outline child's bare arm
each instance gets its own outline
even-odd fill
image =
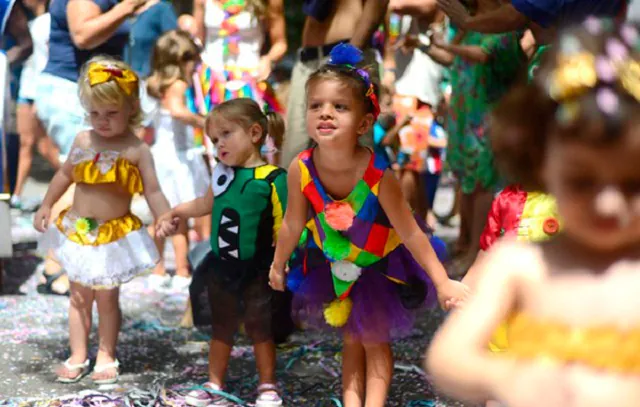
[[[167,88],[164,95],[163,106],[168,109],[173,119],[177,120],[193,127],[200,128],[204,128],[205,123],[205,119],[203,116],[192,113],[188,108],[185,102],[185,96],[188,86],[186,82],[178,80]]]
[[[441,307],[445,309],[451,304],[465,299],[468,294],[468,288],[459,282],[450,279],[438,258],[427,236],[418,225],[405,200],[398,182],[391,171],[386,171],[381,182],[379,196],[380,203],[395,230],[402,242],[411,253],[414,258],[425,271],[437,289],[438,300]]]
[[[295,249],[306,224],[308,212],[308,202],[301,190],[301,175],[298,160],[294,160],[289,167],[288,171],[287,182],[288,195],[287,202],[287,207],[279,233],[274,257],[273,268],[279,270],[283,270],[286,263]]]
[[[502,247],[497,246],[479,263],[480,277],[475,294],[471,296],[467,304],[450,315],[435,336],[427,352],[426,366],[437,387],[450,396],[473,403],[479,403],[494,398],[497,386],[510,376],[515,368],[515,362],[508,358],[490,357],[488,343],[499,324],[505,320],[515,307],[520,287],[535,277],[532,271],[536,267],[528,267],[530,271],[514,271],[513,264],[522,264],[523,260],[530,257],[532,261],[524,260],[531,266],[539,262],[528,250],[521,247],[513,248],[517,244],[509,242]]]
[[[441,285],[449,280],[446,272],[431,245],[427,236],[418,225],[406,201],[403,197],[402,191],[398,182],[391,171],[386,171],[381,182],[379,196],[380,203],[395,230],[404,244],[414,257],[417,262],[423,267],[436,286]]]
[[[140,158],[138,163],[138,167],[140,171],[144,187],[144,196],[155,219],[168,212],[171,208],[166,198],[160,188],[159,182],[155,171],[155,167],[153,157],[149,148],[146,144],[141,143],[139,147],[140,151]]]
[[[54,176],[51,181],[44,198],[40,207],[34,216],[33,225],[36,230],[40,232],[44,232],[48,228],[52,207],[58,201],[71,185],[73,182],[73,165],[70,160],[66,160]],[[76,147],[77,137],[72,147],[71,152]]]
[[[211,214],[214,201],[213,189],[209,188],[205,196],[197,198],[191,201],[180,204],[173,209],[173,215],[182,219],[197,218]]]

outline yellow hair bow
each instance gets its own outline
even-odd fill
[[[138,79],[137,75],[129,69],[123,69],[111,66],[106,66],[95,62],[90,64],[88,71],[89,84],[93,86],[114,80],[126,94],[130,96],[136,91],[137,91]]]

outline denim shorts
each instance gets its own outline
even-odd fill
[[[37,96],[35,103],[37,115],[46,130],[48,135],[56,144],[60,151],[61,161],[65,160],[69,153],[72,145],[77,134],[81,131],[89,128],[85,118],[86,113],[80,102],[78,95],[77,83],[69,80],[46,73],[42,73],[38,79]]]

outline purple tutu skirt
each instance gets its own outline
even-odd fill
[[[340,331],[354,339],[366,343],[382,343],[403,337],[411,333],[417,311],[437,305],[437,294],[433,283],[421,266],[415,260],[403,244],[377,263],[363,269],[349,296],[353,305],[347,322],[342,328],[334,328],[327,324],[324,318],[324,308],[337,298],[334,291],[330,263],[325,260],[322,251],[316,247],[306,249],[306,253],[298,252],[297,259],[306,258],[306,273],[295,286],[292,310],[294,320],[306,328]],[[396,283],[387,277],[409,283],[408,285]]]

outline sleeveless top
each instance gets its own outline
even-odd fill
[[[205,50],[202,56],[204,62],[216,72],[232,71],[233,76],[241,77],[242,72],[247,72],[253,75],[256,74],[264,38],[264,32],[259,20],[249,11],[245,9],[244,1],[222,0],[222,8],[212,0],[206,0],[204,22],[206,29]]]
[[[210,240],[212,252],[219,266],[239,270],[243,264],[261,268],[268,268],[273,259],[274,242],[276,241],[286,207],[287,199],[287,189],[286,172],[281,168],[267,164],[253,168],[231,167],[218,163],[212,172],[211,183],[215,203],[212,209],[212,228]]]
[[[344,200],[335,200],[324,190],[313,162],[313,148],[300,153],[298,161],[301,172],[301,190],[311,204],[310,217],[307,227],[311,233],[316,244],[331,262],[347,261],[361,268],[368,267],[376,263],[393,251],[401,244],[401,240],[391,225],[387,216],[381,207],[378,198],[380,182],[387,167],[385,158],[372,152],[369,163],[362,179],[358,181],[351,193]]]
[[[97,152],[92,149],[88,149],[74,148],[70,155],[70,161],[73,165],[73,172],[72,176],[74,183],[94,184],[118,184],[131,195],[143,192],[143,185],[141,175],[138,168],[127,159],[120,157],[120,153],[115,151],[107,151]]]

